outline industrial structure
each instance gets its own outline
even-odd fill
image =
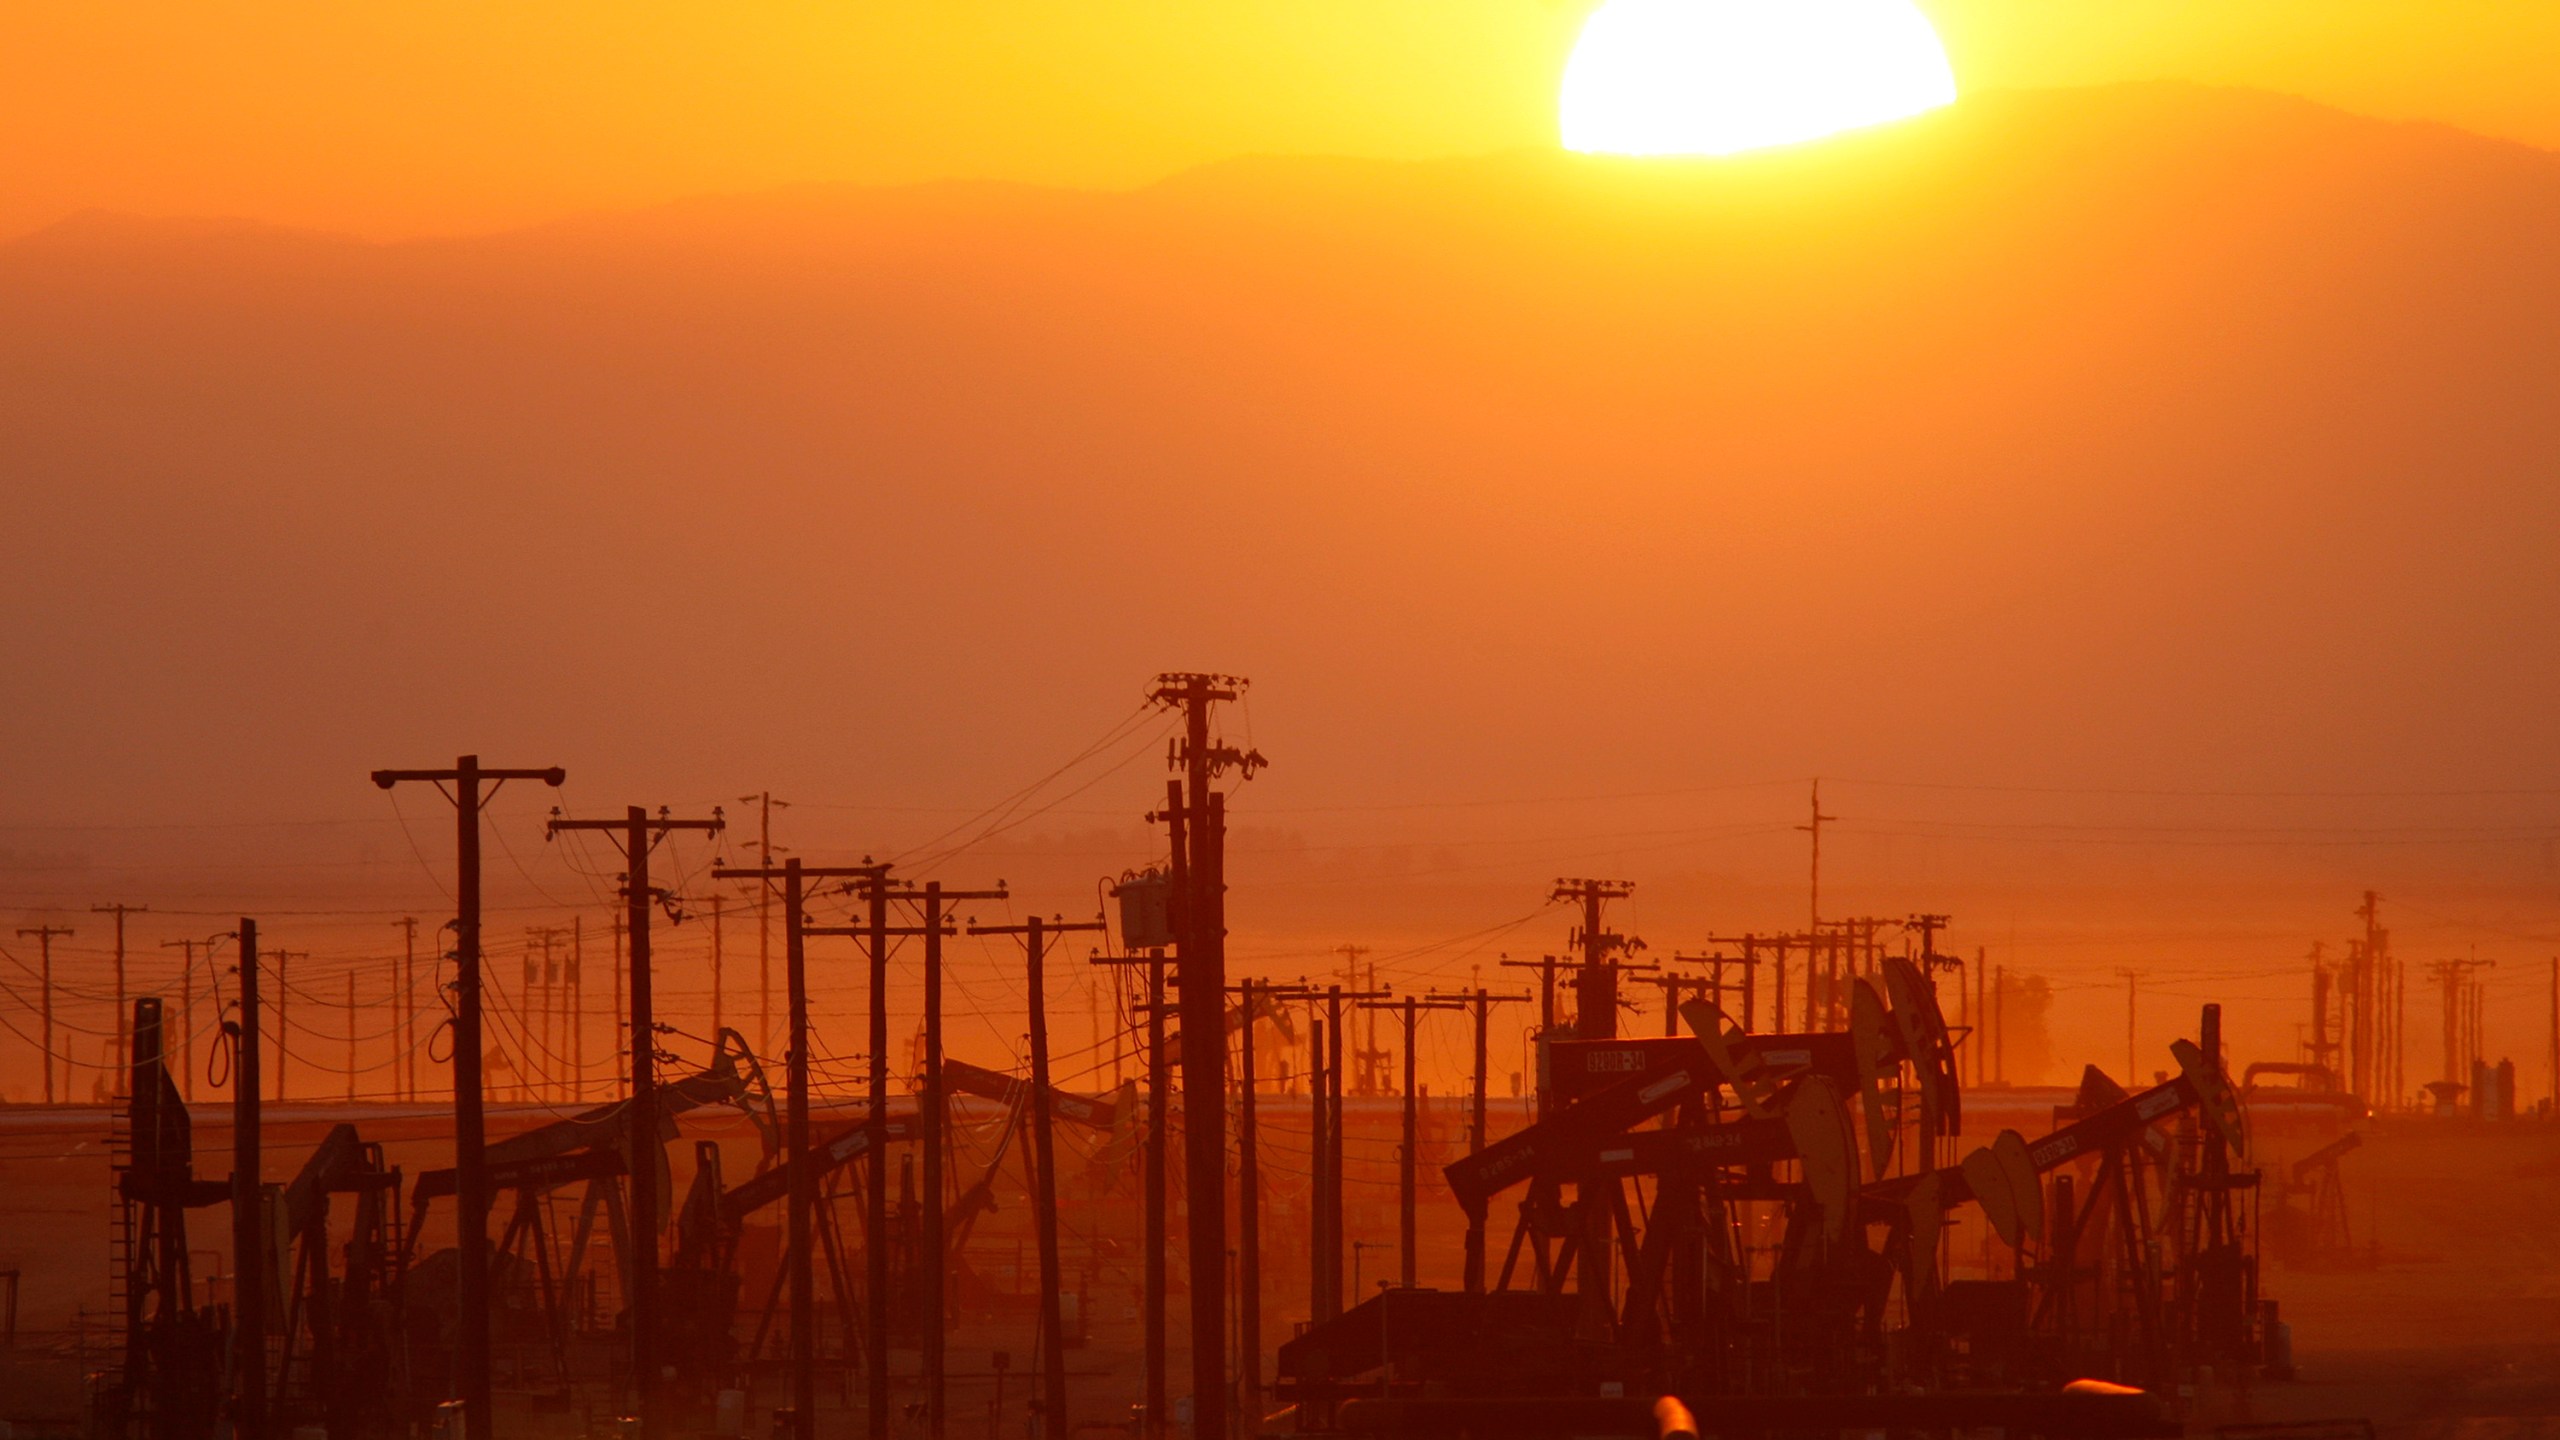
[[[979,925],[957,907],[1011,893],[908,880],[890,863],[808,866],[759,837],[754,865],[714,872],[772,892],[784,959],[778,1053],[727,1027],[688,1041],[652,1005],[650,932],[685,901],[650,879],[650,853],[669,832],[724,824],[645,810],[549,827],[599,831],[624,860],[615,980],[632,1043],[623,1094],[490,1139],[480,1058],[478,829],[489,786],[563,772],[455,767],[375,776],[445,785],[458,813],[452,1164],[406,1174],[352,1123],[335,1124],[280,1185],[263,1180],[258,964],[239,965],[230,1019],[232,1174],[201,1174],[156,995],[131,1001],[118,1117],[113,1280],[121,1336],[92,1393],[94,1433],[120,1437],[591,1434],[949,1435],[955,1325],[1006,1322],[1031,1329],[1031,1409],[1043,1440],[1099,1426],[1131,1435],[1672,1435],[1984,1428],[2052,1436],[2175,1434],[2178,1396],[2218,1380],[2288,1374],[2290,1336],[2261,1279],[2262,1195],[2304,1202],[2296,1241],[2339,1259],[2355,1253],[2337,1172],[2353,1134],[2268,1175],[2253,1161],[2247,1107],[2264,1067],[2235,1084],[2211,1003],[2152,1083],[2089,1066],[2068,1102],[2019,1125],[1981,1120],[2000,995],[1985,964],[1941,951],[1948,916],[1810,918],[1805,930],[1717,934],[1661,956],[1611,923],[1630,881],[1564,878],[1548,897],[1573,918],[1566,948],[1534,962],[1537,990],[1399,993],[1349,967],[1341,979],[1231,977],[1223,960],[1227,790],[1266,762],[1217,738],[1211,716],[1244,682],[1164,675],[1151,694],[1179,717],[1158,859],[1111,882],[1115,916]],[[2388,1083],[2399,1055],[2399,971],[2367,898],[2367,934],[2344,967],[2319,968],[2308,1058],[2272,1068],[2326,1095],[2349,1073]],[[1027,1072],[943,1054],[941,943],[962,931],[1019,942],[1030,994]],[[1063,944],[1126,986],[1142,1073],[1099,1095],[1057,1082],[1045,996]],[[809,946],[826,938],[853,941],[868,994],[860,1094],[815,1095]],[[1114,1406],[1068,1359],[1092,1335],[1105,1270],[1137,1269],[1138,1403]],[[1536,1006],[1534,1086],[1514,1104],[1492,1097],[1488,1017],[1510,1004]],[[924,999],[913,1075],[892,1086],[888,969],[902,941]],[[1414,1056],[1430,1025],[1472,1032],[1466,1094],[1425,1095]],[[1353,1143],[1394,1153],[1393,1226],[1371,1225],[1345,1186]],[[192,1269],[191,1218],[225,1209],[236,1257],[219,1281]],[[972,1245],[999,1216],[1022,1229],[1037,1262],[1000,1267]],[[1621,1033],[1629,1012],[1660,1012],[1660,1033]],[[223,941],[256,957],[256,922]]]

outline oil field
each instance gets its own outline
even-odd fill
[[[0,26],[0,1440],[2560,1440],[2560,3],[2550,0],[402,0],[10,0]]]
[[[1413,957],[1344,946],[1285,978],[1228,963],[1226,830],[1263,755],[1224,741],[1214,716],[1242,679],[1168,673],[1148,697],[1172,721],[1155,851],[1100,884],[1101,914],[1044,917],[1004,886],[906,879],[896,863],[776,860],[770,795],[746,797],[751,824],[631,806],[622,817],[524,819],[553,838],[591,836],[620,907],[493,946],[484,934],[484,810],[504,786],[561,787],[562,769],[377,770],[372,785],[433,787],[454,809],[455,919],[433,929],[402,916],[388,974],[346,965],[340,1013],[316,1026],[290,1019],[332,988],[256,919],[184,941],[179,980],[118,993],[100,1064],[44,1065],[53,1103],[0,1111],[9,1202],[7,1402],[16,1434],[297,1435],[1486,1435],[1991,1431],[2047,1435],[2278,1434],[2445,1421],[2369,1366],[2425,1364],[2405,1346],[2370,1346],[2377,1304],[2464,1308],[2416,1247],[2515,1243],[2488,1191],[2560,1180],[2549,1102],[2517,1103],[2514,1065],[2478,1059],[2478,960],[2436,965],[2445,1079],[2409,1081],[2435,1041],[2371,893],[2356,937],[2304,967],[2301,1042],[2281,1059],[2236,1054],[2210,1001],[2158,1052],[2054,1086],[2008,1082],[2006,968],[1954,952],[1951,916],[1825,916],[1820,791],[1808,813],[1813,906],[1803,927],[1647,940],[1624,931],[1635,881],[1563,878],[1542,898],[1551,952],[1468,962],[1473,984],[1412,984]],[[946,1014],[983,996],[946,987],[947,946],[1000,947],[1026,998],[1020,1049],[973,1057],[948,1043]],[[737,1010],[660,998],[656,950],[676,929],[739,925]],[[78,927],[31,926],[34,971],[11,979],[48,1057],[82,1051],[52,964]],[[2465,1342],[2520,1346],[2548,1392],[2549,1292]],[[110,905],[118,983],[145,907]],[[813,1024],[817,992],[858,1024]],[[778,1009],[779,1048],[745,1035]],[[730,995],[716,938],[711,995]]]

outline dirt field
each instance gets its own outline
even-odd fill
[[[2211,1392],[2198,1398],[2198,1429],[2225,1421],[2369,1417],[2394,1440],[2492,1440],[2560,1433],[2560,1183],[2560,1127],[2401,1121],[2370,1125],[2368,1145],[2345,1161],[2355,1240],[2376,1262],[2366,1267],[2299,1271],[2269,1258],[2264,1283],[2291,1323],[2300,1379]],[[24,1435],[71,1433],[79,1405],[79,1373],[102,1339],[109,1240],[107,1126],[103,1110],[0,1111],[0,1270],[21,1274],[17,1347],[0,1357],[0,1416]],[[1094,1420],[1122,1419],[1138,1396],[1135,1248],[1134,1207],[1076,1194],[1070,1185],[1070,1280],[1091,1302],[1092,1343],[1070,1355],[1079,1413]],[[964,1320],[951,1341],[953,1435],[1005,1440],[1028,1434],[1024,1400],[1034,1338],[1027,1323]],[[440,1114],[372,1109],[355,1117],[412,1174],[446,1161],[448,1122]],[[999,1194],[999,1210],[972,1237],[972,1264],[1002,1282],[1028,1254],[1020,1204]],[[268,1136],[268,1178],[282,1181],[342,1111],[297,1105],[275,1117]],[[501,1399],[515,1434],[575,1435],[607,1410],[607,1396],[583,1394],[537,1418],[525,1393]],[[1354,1234],[1363,1233],[1363,1289],[1392,1271],[1392,1215],[1378,1194],[1354,1199]],[[227,1212],[203,1211],[191,1239],[201,1273],[227,1266]],[[1426,1205],[1425,1251],[1455,1255],[1456,1212],[1444,1202]],[[208,1125],[197,1138],[204,1174],[228,1172],[228,1134]],[[710,1125],[743,1174],[756,1148],[742,1123]],[[999,1415],[993,1356],[1009,1355]],[[2271,1162],[2308,1146],[2265,1144]],[[516,1114],[492,1125],[501,1134],[535,1118]],[[752,1277],[746,1307],[762,1303]]]

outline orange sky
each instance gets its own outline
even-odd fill
[[[1121,186],[1229,155],[1262,152],[1424,156],[1549,143],[1556,77],[1587,3],[1555,0],[998,0],[895,6],[864,0],[548,0],[383,0],[357,5],[306,0],[12,0],[0,20],[0,232],[16,234],[84,209],[247,217],[388,235],[495,228],[595,208],[802,182],[889,181],[960,175]],[[2368,114],[2437,118],[2473,130],[2560,148],[2560,4],[2530,0],[1926,0],[1968,89],[2178,77],[2294,92]]]

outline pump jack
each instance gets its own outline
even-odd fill
[[[116,1273],[124,1306],[123,1368],[114,1385],[99,1394],[101,1433],[155,1440],[212,1440],[220,1408],[229,1323],[219,1311],[199,1307],[189,1263],[186,1212],[231,1201],[229,1180],[198,1180],[193,1170],[192,1119],[166,1068],[162,1000],[143,996],[131,1003],[130,1081],[120,1116],[122,1159],[116,1170]]]
[[[1761,1397],[1762,1428],[1828,1429],[1834,1413],[1873,1428],[1992,1425],[2045,1433],[2175,1433],[2147,1394],[2074,1398],[2098,1406],[2064,1423],[2044,1387],[2084,1372],[2089,1260],[2118,1239],[2126,1256],[2164,1254],[2166,1265],[2107,1271],[2127,1306],[2104,1317],[2128,1333],[2123,1377],[2160,1384],[2199,1364],[2245,1366],[2265,1351],[2248,1228],[2231,1200],[2255,1181],[2230,1161],[2245,1152],[2237,1099],[2218,1061],[2218,1014],[2206,1011],[2204,1047],[2178,1041],[2176,1077],[2135,1095],[2104,1084],[2052,1133],[2032,1144],[2010,1130],[1951,1165],[1938,1159],[1961,1114],[1951,1034],[1917,963],[1887,956],[1846,1005],[1848,1033],[1749,1036],[1704,999],[1681,1007],[1693,1034],[1670,1040],[1557,1041],[1551,1048],[1552,1108],[1535,1124],[1445,1168],[1472,1231],[1502,1190],[1527,1186],[1519,1225],[1495,1283],[1471,1265],[1466,1294],[1389,1290],[1282,1347],[1278,1393],[1296,1403],[1299,1428],[1393,1434],[1524,1424],[1493,1409],[1602,1392]],[[1970,1202],[2022,1260],[2015,1280],[1943,1282],[1937,1259],[1949,1214]],[[1587,1228],[1571,1210],[1610,1206],[1627,1288],[1605,1331],[1594,1332],[1573,1249]],[[2134,1169],[2180,1155],[2156,1127],[2187,1115],[2187,1155],[2167,1217],[2144,1201]],[[1754,1208],[1776,1204],[1777,1244],[1765,1269],[1753,1262]],[[1992,1393],[1848,1400],[1880,1381],[1894,1387],[1992,1389]],[[2073,1210],[2074,1177],[2052,1171],[2096,1167],[2098,1202]],[[2046,1177],[2056,1190],[2046,1264],[2027,1260],[2048,1231]],[[1511,1289],[1525,1257],[1530,1288]]]
[[[676,1117],[706,1105],[733,1104],[754,1120],[768,1157],[777,1147],[771,1100],[761,1069],[741,1035],[724,1029],[706,1070],[657,1088],[660,1143],[642,1166],[631,1163],[621,1104],[605,1104],[493,1144],[483,1152],[495,1211],[503,1206],[510,1215],[495,1253],[501,1282],[491,1287],[502,1311],[522,1318],[517,1337],[547,1351],[552,1374],[567,1378],[567,1347],[594,1287],[586,1275],[586,1259],[601,1220],[626,1283],[632,1257],[655,1237],[633,1237],[625,1205],[624,1182],[653,1183],[662,1194],[669,1186],[663,1143],[677,1137]],[[433,1201],[454,1195],[454,1170],[422,1172],[414,1188],[399,1270],[403,1276],[421,1276],[414,1250]],[[549,1204],[551,1192],[574,1183],[585,1186],[563,1260]],[[686,1328],[671,1341],[692,1335],[701,1319],[698,1297],[670,1293],[669,1300],[684,1302],[671,1312]],[[683,1371],[701,1351],[678,1348],[668,1351]],[[423,1317],[444,1311],[412,1303],[413,1314]],[[413,1356],[412,1365],[432,1363],[432,1356]]]

